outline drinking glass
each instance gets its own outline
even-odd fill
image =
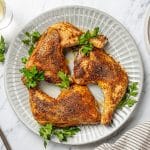
[[[13,16],[13,14],[9,6],[4,0],[0,0],[0,30],[5,28],[8,27],[12,20]]]

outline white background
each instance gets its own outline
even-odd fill
[[[145,11],[147,7],[150,2],[150,0],[6,0],[10,6],[13,11],[14,16],[13,21],[9,27],[4,30],[0,31],[6,39],[9,46],[11,41],[19,31],[22,27],[35,17],[45,11],[59,6],[74,5],[82,5],[96,8],[105,12],[111,15],[121,22],[128,30],[134,38],[138,46],[142,56],[145,70],[145,76],[144,87],[140,102],[134,115],[121,131],[114,137],[113,137],[105,142],[112,142],[121,136],[124,132],[137,124],[145,121],[150,119],[150,60],[150,56],[147,51],[145,47],[144,36],[144,21]],[[4,68],[4,64],[0,64],[0,126],[3,130],[6,135],[11,146],[13,150],[42,150],[44,149],[42,140],[28,129],[18,119],[9,104],[5,92],[4,87],[3,74]],[[100,144],[99,142],[92,144],[81,146],[68,146],[57,144],[50,142],[47,149],[57,150],[61,150],[78,149],[84,149],[88,150],[92,149]],[[4,150],[5,149],[2,143],[0,143],[0,150]]]

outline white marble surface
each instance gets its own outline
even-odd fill
[[[147,52],[144,41],[144,15],[146,8],[150,2],[150,0],[90,0],[33,0],[6,0],[9,4],[13,12],[14,16],[12,24],[4,30],[0,31],[4,36],[9,44],[19,30],[27,23],[33,18],[39,14],[45,11],[59,6],[70,5],[83,5],[93,7],[106,12],[114,17],[122,23],[129,31],[134,38],[140,50],[143,60],[145,71],[145,80],[144,87],[140,103],[134,115],[130,120],[118,134],[114,137],[105,141],[109,142],[113,142],[118,138],[127,130],[139,123],[150,119],[150,99],[149,101],[150,93],[150,68],[149,70],[150,62],[150,56]],[[6,135],[11,146],[13,150],[40,150],[44,149],[42,141],[38,136],[33,133],[22,124],[18,119],[9,104],[5,93],[3,77],[4,65],[0,63],[0,125]],[[57,144],[50,142],[47,149],[59,150],[80,149],[90,150],[101,143],[99,142],[92,144],[80,146],[74,147],[76,146],[69,146]],[[5,149],[2,143],[0,141],[0,150],[4,150]]]

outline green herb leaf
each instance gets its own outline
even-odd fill
[[[27,60],[27,57],[22,57],[21,59],[22,63],[26,64]]]
[[[97,36],[99,31],[99,27],[95,27],[94,30],[93,29],[90,33],[91,37],[92,38]]]
[[[95,27],[97,28],[94,28],[94,30],[90,31],[89,30],[85,33],[80,36],[79,39],[79,45],[83,46],[81,47],[81,51],[84,55],[88,55],[91,50],[93,49],[93,45],[89,42],[90,38],[96,37],[97,36],[99,31],[99,27]]]
[[[51,138],[52,136],[56,136],[59,140],[60,142],[65,141],[67,141],[67,138],[72,137],[78,132],[80,131],[80,128],[76,127],[70,127],[62,128],[58,128],[51,125],[53,124],[46,124],[48,125],[41,126],[40,130],[39,131],[40,136],[43,138],[44,142],[44,146],[46,149],[47,143]]]
[[[29,46],[30,44],[30,39],[23,39],[22,41],[24,44]]]
[[[25,35],[28,37],[30,37],[30,33],[29,32],[25,32]]]
[[[89,44],[84,45],[81,47],[81,51],[84,55],[88,55],[91,50],[92,52],[93,46],[91,43],[87,43]]]
[[[39,133],[42,138],[43,138],[44,142],[44,147],[46,148],[48,140],[49,141],[50,140],[52,133],[53,126],[50,124],[46,124],[48,125],[43,126],[39,129]]]
[[[4,54],[5,52],[5,41],[3,36],[1,36],[0,39],[0,62],[4,62],[5,58]]]
[[[136,102],[137,101],[133,98],[136,96],[137,96],[138,92],[137,93],[138,89],[138,86],[137,88],[138,83],[136,82],[131,83],[128,87],[127,92],[123,98],[118,105],[117,108],[121,109],[122,108],[125,106],[132,107]]]
[[[36,31],[29,33],[30,32],[25,32],[25,36],[23,40],[22,41],[23,43],[29,46],[33,45],[33,43],[34,45],[36,41],[37,43],[37,41],[40,37],[41,36],[39,32],[37,31]]]
[[[0,62],[4,62],[5,58],[4,54],[0,53]]]
[[[59,71],[57,75],[58,75],[58,77],[62,80],[61,83],[56,84],[61,88],[68,88],[70,86],[70,82],[69,77],[68,75],[61,71]]]
[[[33,44],[34,43],[40,38],[41,34],[37,31],[36,31],[31,34],[32,40]]]
[[[53,134],[58,138],[60,142],[65,141],[67,141],[68,136],[69,137],[73,137],[76,133],[80,131],[80,128],[76,127],[67,127],[69,128],[65,128],[55,129],[53,132]]]
[[[133,91],[129,94],[132,96],[137,96],[138,93],[135,91],[136,92]]]
[[[137,84],[137,82],[133,82],[129,87],[128,90],[131,92],[137,91],[138,88],[137,87],[138,82]]]
[[[127,102],[127,104],[125,104],[129,107],[131,107],[137,102],[133,99],[128,99]]]
[[[28,51],[29,57],[31,55],[34,49],[34,45],[31,45]]]
[[[79,45],[88,44],[88,40],[89,40],[91,36],[90,35],[89,29],[86,33],[82,34],[79,38]]]
[[[5,50],[5,41],[3,36],[1,36],[0,39],[0,53],[4,54]]]
[[[97,36],[99,31],[99,27],[95,27],[97,28],[94,28],[94,30],[90,31],[89,30],[81,35],[79,38],[79,45],[89,44],[87,43],[89,43],[89,39]]]
[[[19,70],[21,71],[19,72],[23,73],[23,75],[25,79],[25,85],[29,88],[33,88],[37,86],[38,82],[44,80],[44,72],[42,71],[38,71],[35,66],[30,69],[23,68]]]
[[[30,32],[25,32],[25,36],[23,40],[22,41],[24,44],[30,47],[28,51],[29,55],[31,55],[33,51],[35,43],[38,41],[41,35],[38,31],[36,31],[29,33]]]

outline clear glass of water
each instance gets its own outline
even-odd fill
[[[8,25],[9,27],[10,22],[11,23],[13,16],[13,14],[9,6],[4,0],[0,0],[0,30],[6,28]]]

